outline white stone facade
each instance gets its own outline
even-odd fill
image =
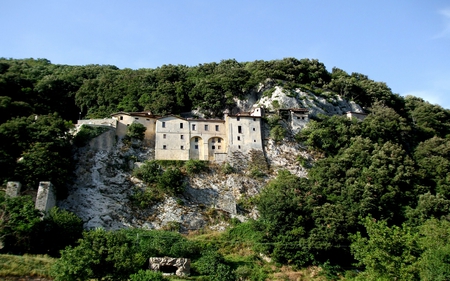
[[[262,117],[264,117],[264,108],[258,107],[248,112],[243,112],[235,114],[226,114],[224,119],[183,118],[173,115],[163,116],[154,115],[150,112],[121,112],[112,114],[112,120],[116,121],[116,135],[120,138],[126,135],[127,127],[133,123],[138,122],[146,127],[144,140],[155,150],[155,160],[187,160],[191,159],[221,162],[226,161],[229,154],[238,151],[245,154],[252,150],[263,151]],[[289,109],[289,119],[291,127],[300,129],[304,127],[309,120],[307,109]]]

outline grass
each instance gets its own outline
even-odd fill
[[[35,256],[27,255],[22,256],[8,255],[0,255],[0,277],[21,277],[30,276],[35,277],[50,278],[50,270],[52,266],[56,259],[47,256],[39,255]]]

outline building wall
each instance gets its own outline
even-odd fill
[[[191,137],[190,139],[191,141],[190,147],[191,151],[190,155],[191,159],[206,160],[214,161],[214,157],[215,153],[225,153],[227,145],[226,138],[227,140],[226,134],[227,130],[226,129],[224,120],[215,120],[195,119],[193,120],[189,120],[189,125]]]
[[[152,116],[145,117],[139,116],[134,116],[124,113],[122,114],[116,114],[113,118],[117,120],[116,135],[121,138],[125,136],[127,132],[128,126],[135,122],[139,123],[145,126],[147,129],[145,132],[144,140],[148,142],[152,147],[155,143],[155,131],[156,117]]]
[[[238,150],[243,151],[241,152],[246,153],[253,149],[259,150],[263,149],[261,129],[261,118],[252,116],[227,116],[228,138],[229,146],[228,144],[229,151],[227,152],[232,152]]]
[[[173,116],[167,116],[157,120],[156,123],[155,150],[155,159],[164,160],[189,160],[190,142],[189,122],[187,120]]]
[[[290,115],[290,125],[294,134],[299,132],[301,130],[306,127],[309,121],[309,117],[307,113],[303,114],[291,112]]]

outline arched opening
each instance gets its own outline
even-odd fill
[[[216,159],[215,155],[220,154],[222,154],[226,152],[225,147],[225,143],[223,138],[219,137],[213,137],[208,140],[208,160],[212,161]]]
[[[178,269],[176,266],[170,265],[161,265],[159,271],[165,274],[168,274],[175,275],[175,274]]]
[[[204,159],[203,158],[203,140],[201,137],[197,136],[190,138],[190,159],[202,160],[206,160]]]

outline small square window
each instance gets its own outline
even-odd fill
[[[256,129],[254,128],[251,130],[256,131]]]
[[[120,116],[120,120],[123,120],[123,116]],[[80,113],[80,115],[81,115],[81,114]]]
[[[296,119],[300,119],[300,117],[296,117]]]
[[[214,144],[212,147],[213,151],[215,148]]]
[[[253,121],[256,121],[256,118],[253,118]]]
[[[219,151],[221,148],[220,144],[218,147]]]
[[[213,137],[212,142],[213,143],[215,143],[215,139]]]
[[[139,120],[139,118],[137,117],[135,117],[135,120]]]
[[[165,128],[166,126],[166,122],[162,122],[162,127]]]
[[[221,143],[221,138],[218,138],[217,141],[219,143]]]
[[[215,125],[215,131],[219,131],[219,125]]]
[[[184,135],[180,135],[180,139],[184,139]]]
[[[183,123],[180,123],[180,129],[184,128],[183,127]]]
[[[237,121],[240,121],[240,117],[237,117]]]
[[[150,121],[150,119],[146,119],[146,121]]]
[[[183,150],[184,150],[184,146],[180,146],[180,149]]]
[[[198,145],[195,145],[195,149],[198,149]]]
[[[168,148],[167,147],[166,145],[163,145],[163,148],[164,150]]]
[[[237,139],[239,142],[241,140],[240,136],[238,136]]]
[[[256,142],[256,140],[253,141]]]
[[[166,139],[166,134],[163,134],[163,139]]]
[[[238,149],[241,149],[241,147],[242,146],[238,145]]]

